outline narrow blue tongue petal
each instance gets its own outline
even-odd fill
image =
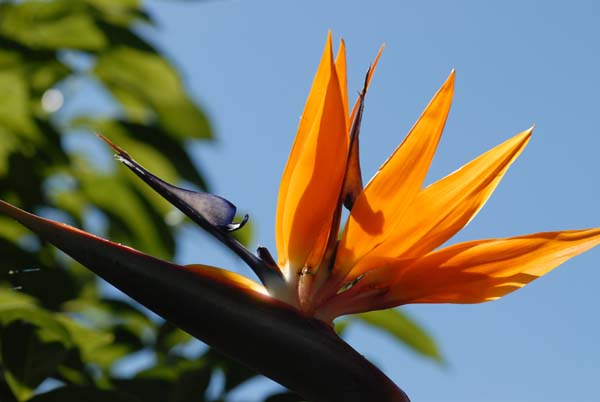
[[[270,292],[285,286],[284,278],[276,264],[268,264],[257,256],[253,254],[228,233],[240,228],[248,221],[248,214],[239,222],[233,222],[236,211],[236,206],[224,198],[208,193],[191,191],[174,186],[166,182],[149,172],[132,158],[127,152],[111,142],[99,133],[98,136],[114,149],[116,153],[115,157],[124,164],[154,190],[205,230],[219,240],[242,259],[254,271],[261,281]]]
[[[225,227],[231,225],[236,212],[236,207],[229,201],[221,197],[207,193],[201,192],[197,192],[184,189],[164,183],[164,187],[203,216],[207,221],[215,226]]]
[[[127,152],[111,142],[103,136],[99,136],[106,142],[116,151],[115,158],[123,163],[138,176],[176,207],[203,227],[205,222],[212,226],[225,231],[233,231],[242,227],[248,220],[247,214],[241,222],[233,222],[236,212],[236,206],[229,201],[221,197],[208,193],[183,189],[170,184],[159,178],[151,173],[134,160]]]

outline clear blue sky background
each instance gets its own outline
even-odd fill
[[[448,123],[428,180],[442,177],[470,159],[535,123],[534,138],[477,218],[452,241],[599,226],[599,144],[600,3],[591,0],[566,3],[555,1],[318,1],[275,1],[149,2],[149,8],[161,27],[149,33],[183,73],[188,89],[210,114],[219,142],[192,146],[194,160],[208,172],[213,190],[235,202],[242,212],[249,212],[256,233],[255,241],[274,249],[273,229],[278,185],[328,29],[347,40],[350,93],[359,91],[364,73],[382,42],[387,45],[367,99],[361,142],[363,170],[366,180],[395,148],[452,68],[457,68],[456,94]],[[579,257],[522,290],[499,301],[481,305],[418,305],[404,308],[435,336],[448,363],[446,368],[419,357],[382,334],[363,328],[351,329],[349,341],[377,364],[416,401],[510,402],[598,401],[600,334],[598,287],[600,280],[600,248]],[[248,273],[243,265],[219,249],[216,243],[194,230],[182,235],[179,262],[204,262]],[[275,385],[262,383],[243,387],[236,400],[253,402]]]

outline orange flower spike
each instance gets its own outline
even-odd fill
[[[510,166],[521,153],[529,141],[533,128],[519,134],[481,155],[451,174],[427,187],[419,193],[389,237],[360,261],[352,270],[349,276],[355,277],[376,265],[379,258],[399,258],[406,259],[419,257],[428,253],[448,240],[474,218],[490,196]]]
[[[284,172],[280,188],[276,221],[276,234],[279,263],[288,281],[293,284],[297,279],[298,274],[305,266],[310,269],[316,267],[323,255],[345,170],[348,141],[344,105],[333,57],[331,33],[328,38],[327,44],[300,123],[297,136]]]
[[[404,141],[381,167],[357,199],[351,212],[340,242],[334,270],[337,278],[344,278],[354,264],[358,260],[386,239],[421,188],[443,130],[451,104],[454,86],[454,71],[453,71],[423,113]]]
[[[395,306],[410,303],[478,303],[497,299],[513,291],[542,276],[569,259],[592,248],[600,243],[600,229],[591,229],[540,233],[504,239],[478,240],[457,244],[429,254],[398,274],[395,278],[387,278],[395,282],[390,286],[390,290],[381,301],[386,304]]]
[[[342,98],[343,105],[344,115],[348,117],[349,106],[348,105],[348,94],[347,71],[346,52],[345,41],[341,39],[335,61],[335,67],[340,87],[340,91]],[[348,130],[349,124],[346,125],[346,130]]]
[[[179,188],[160,179],[133,160],[128,153],[104,138],[116,151],[116,157],[158,193],[242,259],[256,274],[263,285],[231,272],[202,265],[177,266],[75,229],[25,212],[0,200],[0,212],[22,223],[154,311],[203,340],[287,386],[312,401],[408,401],[404,393],[336,336],[330,327],[316,323],[315,317],[329,325],[337,316],[416,303],[477,303],[497,299],[540,277],[572,257],[600,244],[600,228],[534,234],[504,239],[477,240],[435,250],[468,223],[482,207],[514,160],[518,157],[530,139],[532,128],[523,132],[474,159],[455,172],[423,189],[423,182],[442,132],[451,104],[454,85],[454,71],[438,91],[404,141],[363,190],[358,154],[358,137],[365,95],[382,50],[369,70],[364,87],[349,116],[345,45],[343,40],[334,61],[331,32],[309,95],[279,189],[275,231],[279,265],[264,246],[255,255],[229,234],[247,221],[234,222],[236,206],[220,196]],[[351,210],[341,240],[337,242],[342,204]]]
[[[405,259],[379,259],[379,268],[366,272],[351,289],[339,294],[318,310],[318,317],[326,321],[342,315],[389,308],[408,304],[425,303],[447,303],[464,304],[481,303],[497,299],[522,287],[549,272],[566,261],[600,244],[600,228],[591,229],[540,233],[510,238],[479,240],[457,244],[431,253],[421,258]]]

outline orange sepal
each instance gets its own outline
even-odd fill
[[[416,258],[428,253],[447,241],[467,224],[479,211],[491,195],[510,166],[522,152],[529,140],[533,129],[531,128],[519,134],[481,155],[444,178],[432,184],[420,192],[404,214],[404,218],[394,227],[390,236],[357,264],[348,276],[355,277],[375,266],[378,258]]]
[[[280,266],[287,267],[286,275],[291,278],[305,266],[314,267],[319,263],[326,245],[330,226],[337,203],[346,165],[348,142],[345,111],[339,82],[333,58],[331,35],[329,35],[325,51],[303,114],[297,136],[284,172],[280,188],[276,221],[276,236],[279,262]]]
[[[479,240],[457,244],[432,253],[404,269],[387,268],[387,273],[381,272],[377,274],[380,278],[391,285],[384,298],[387,305],[398,305],[412,303],[476,303],[494,300],[522,287],[545,274],[569,259],[584,252],[600,243],[600,228],[591,229],[540,233],[510,238]]]
[[[386,239],[420,190],[438,144],[451,104],[454,86],[454,70],[426,108],[403,142],[382,166],[363,191],[357,198],[349,217],[338,250],[335,275],[339,278],[343,278],[355,262]]]

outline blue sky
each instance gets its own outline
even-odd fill
[[[454,104],[428,180],[440,178],[479,154],[536,123],[533,139],[479,215],[452,242],[480,238],[509,236],[542,231],[600,226],[598,207],[600,171],[597,153],[600,143],[598,127],[600,8],[597,2],[469,1],[311,1],[273,1],[149,2],[150,11],[161,25],[151,36],[183,73],[188,90],[209,113],[219,141],[191,147],[196,163],[209,173],[212,190],[234,201],[243,213],[249,213],[256,233],[254,241],[274,249],[273,230],[278,184],[329,28],[347,43],[350,93],[358,92],[365,72],[381,43],[387,46],[368,94],[361,138],[363,173],[366,180],[396,147],[453,67],[457,70]],[[404,308],[435,336],[449,365],[442,367],[413,354],[385,336],[364,328],[351,329],[349,341],[377,364],[416,401],[510,402],[597,401],[600,326],[597,294],[600,281],[600,248],[572,260],[550,274],[502,300],[482,305],[417,305]],[[197,231],[187,231],[181,239],[179,262],[205,262],[248,273],[243,264],[219,249],[217,244]],[[239,401],[258,401],[268,384],[250,384],[239,393]]]

